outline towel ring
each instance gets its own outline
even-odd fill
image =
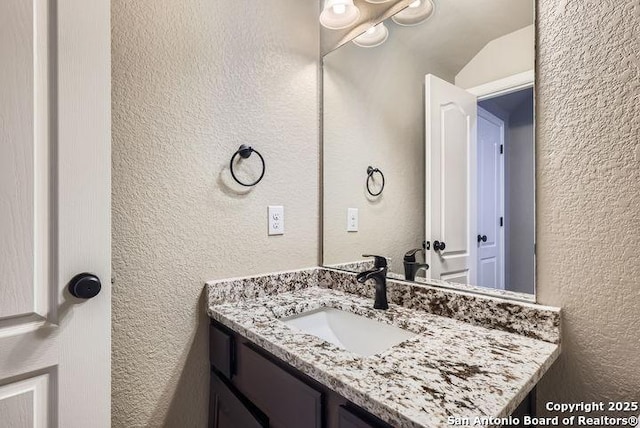
[[[241,185],[246,187],[250,187],[254,186],[260,182],[264,176],[266,168],[265,162],[263,156],[256,150],[249,146],[243,144],[239,148],[234,154],[231,159],[230,164],[230,171],[233,178],[237,183]],[[252,183],[244,183],[238,179],[234,172],[233,166],[235,158],[239,155],[242,159],[246,159],[250,157],[252,153],[256,153],[260,159],[262,164],[262,171],[258,179]]]
[[[383,192],[385,184],[385,178],[383,173],[378,168],[374,168],[370,166],[367,169],[367,178],[366,185],[368,193],[372,196],[379,196]],[[373,177],[373,174],[377,172],[378,173],[379,173],[382,179],[382,184],[381,188],[378,193],[373,193],[370,188],[370,181]]]

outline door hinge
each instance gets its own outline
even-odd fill
[[[504,225],[504,218],[502,217],[500,217],[500,227],[503,227]]]
[[[503,154],[504,152],[504,146],[502,143],[500,146],[500,154]]]

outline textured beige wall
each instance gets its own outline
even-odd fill
[[[382,255],[392,259],[391,271],[403,274],[403,254],[414,248],[420,248],[425,237],[424,206],[425,195],[424,179],[424,75],[430,72],[448,80],[454,78],[433,63],[416,61],[415,43],[411,43],[411,32],[394,32],[384,44],[372,49],[361,48],[350,43],[324,57],[323,152],[324,156],[323,261],[328,265],[362,260],[362,254]],[[366,190],[366,170],[369,165],[379,168],[385,175],[385,189],[380,197],[371,197]],[[347,208],[359,208],[359,232],[346,232]]]
[[[184,427],[204,426],[207,412],[206,320],[201,293],[204,280],[315,265],[318,245],[317,170],[318,162],[316,72],[318,51],[317,2],[288,0],[213,2],[198,0],[113,0],[113,265],[116,282],[113,291],[113,427],[161,426]],[[540,302],[564,307],[564,355],[540,386],[539,400],[639,399],[640,335],[640,143],[640,6],[637,0],[539,0],[538,171],[538,289]],[[240,195],[228,189],[227,159],[242,141],[257,145],[267,157],[269,169],[264,182],[248,194]],[[283,203],[287,211],[287,236],[266,238],[265,209],[269,203]]]
[[[113,271],[113,427],[204,427],[207,419],[208,381],[206,318],[202,295],[204,280],[317,265],[318,249],[318,75],[319,37],[317,0],[292,1],[112,0],[113,45]],[[238,193],[226,168],[229,158],[241,143],[253,144],[267,159],[267,172],[263,182],[247,193]],[[279,237],[267,237],[266,207],[270,204],[284,204],[287,234]]]
[[[545,378],[539,388],[539,401],[618,400],[640,399],[640,51],[640,3],[636,0],[579,1],[539,0],[537,118],[537,156],[538,298],[541,303],[561,306],[564,311],[563,354],[559,362]]]

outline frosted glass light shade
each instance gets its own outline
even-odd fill
[[[394,15],[392,19],[396,24],[404,26],[411,26],[420,24],[424,22],[432,16],[435,10],[435,6],[432,0],[416,0],[403,10]]]
[[[383,22],[382,22],[371,28],[364,33],[354,39],[353,42],[355,45],[362,47],[370,48],[378,46],[384,43],[387,39],[389,34],[387,29]]]
[[[351,26],[356,23],[360,15],[360,10],[354,5],[353,0],[325,0],[323,11],[321,12],[320,19],[320,23],[325,27],[333,30],[346,28]]]

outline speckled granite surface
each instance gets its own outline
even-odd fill
[[[355,261],[351,262],[326,265],[325,266],[329,268],[348,271],[351,272],[359,272],[370,269],[374,268],[374,262],[372,258],[367,260]]]
[[[330,279],[324,269],[307,271],[300,275],[288,273],[278,279],[266,277],[209,283],[210,302],[208,312],[210,316],[360,406],[395,426],[410,427],[444,427],[448,416],[465,417],[488,416],[500,417],[509,415],[537,382],[559,354],[559,345],[491,328],[483,327],[449,317],[436,315],[412,308],[392,304],[388,311],[373,310],[372,299],[333,288],[318,287]],[[419,335],[382,353],[369,357],[361,357],[315,337],[293,329],[281,322],[279,318],[325,306],[346,310],[401,327]],[[418,293],[409,299],[402,298],[403,302],[412,301],[412,307],[422,298]],[[457,307],[456,311],[479,309],[473,305],[466,308]],[[280,292],[276,283],[281,280],[286,281]],[[343,277],[342,285],[347,289],[349,284]],[[246,294],[237,288],[248,286]],[[257,290],[263,285],[267,286],[263,291]]]
[[[522,293],[505,290],[494,289],[471,285],[453,283],[445,281],[417,276],[416,275],[415,282],[426,285],[466,292],[477,293],[498,298],[513,299],[524,302],[535,303],[535,296],[531,294]],[[386,275],[389,279],[404,280],[404,275],[398,273],[390,272]],[[344,270],[357,273],[359,270],[346,269],[346,268],[340,270]]]
[[[437,315],[448,317],[480,326],[484,326],[554,343],[560,343],[560,310],[530,303],[514,301],[496,297],[469,293],[465,291],[436,287],[428,285],[387,279],[388,301],[409,308],[425,311]],[[331,288],[368,297],[373,299],[374,287],[368,283],[363,284],[356,282],[356,274],[337,270],[321,268],[317,270],[318,284],[322,287]]]
[[[554,343],[560,343],[560,309],[500,298],[494,295],[486,295],[468,292],[466,288],[456,289],[388,279],[387,282],[389,302],[410,308],[463,321],[476,325],[488,327]],[[315,286],[331,288],[366,297],[373,298],[374,288],[370,283],[363,284],[357,283],[355,273],[321,267],[242,278],[227,279],[208,282],[208,306],[223,302],[236,301]]]
[[[300,270],[268,274],[248,277],[227,279],[212,281],[207,282],[208,302],[208,307],[221,303],[248,299],[290,291],[298,290],[304,288],[318,285],[318,268],[311,268]]]

